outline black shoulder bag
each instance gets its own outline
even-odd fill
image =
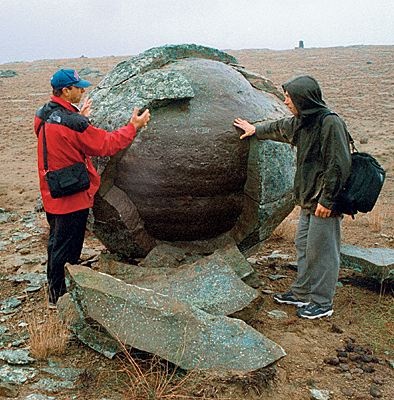
[[[87,190],[90,186],[90,181],[85,162],[79,162],[57,170],[49,171],[47,157],[47,147],[45,131],[45,123],[48,116],[44,116],[38,128],[38,133],[42,126],[43,138],[43,152],[44,164],[45,178],[48,184],[50,193],[53,198],[58,198],[71,195],[80,192]]]
[[[358,151],[355,146],[353,138],[347,130],[351,154],[351,173],[344,186],[336,197],[333,209],[338,212],[353,216],[359,212],[366,213],[372,211],[382,189],[385,178],[385,171],[376,159],[368,153]],[[332,112],[323,116],[324,117],[331,114],[337,115]]]

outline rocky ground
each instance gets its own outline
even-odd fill
[[[296,274],[289,263],[294,257],[292,238],[297,216],[293,212],[273,237],[256,250],[254,267],[260,281],[259,288],[264,299],[264,306],[249,323],[284,348],[288,355],[277,364],[276,377],[269,388],[264,388],[262,377],[226,380],[194,375],[186,384],[188,394],[186,398],[201,397],[244,399],[309,399],[311,389],[327,391],[333,399],[390,399],[394,397],[394,301],[390,287],[369,282],[351,271],[342,270],[336,297],[334,315],[330,318],[312,322],[298,319],[292,306],[278,306],[271,300],[271,292],[285,290]],[[1,227],[0,246],[1,305],[0,314],[0,352],[10,347],[26,348],[28,325],[32,317],[44,323],[53,311],[48,310],[43,289],[39,289],[39,284],[13,281],[8,278],[22,272],[44,272],[47,227],[43,213],[34,212],[38,195],[35,156],[36,141],[32,128],[32,120],[35,110],[49,98],[49,78],[55,70],[62,67],[85,68],[104,74],[124,58],[110,57],[92,59],[82,57],[74,60],[44,60],[0,65],[0,70],[14,70],[18,75],[8,78],[0,78],[0,136],[1,173],[0,178],[0,223]],[[344,219],[343,242],[365,247],[394,247],[393,193],[393,118],[394,46],[356,46],[321,49],[297,49],[285,51],[257,50],[229,51],[247,68],[268,77],[278,86],[293,75],[307,73],[316,77],[321,84],[325,98],[330,107],[345,118],[359,150],[373,153],[387,170],[387,179],[377,206],[372,213]],[[66,354],[27,365],[37,372],[22,385],[0,388],[0,396],[24,399],[34,393],[44,393],[57,399],[117,399],[134,397],[123,397],[122,360],[109,360],[73,340],[68,343]],[[60,368],[76,368],[70,389],[64,388],[52,393],[43,389],[50,384],[39,379],[54,378],[53,372],[44,371],[48,366]],[[88,234],[84,254],[86,259],[102,251],[103,247],[92,234]],[[286,311],[287,316],[278,319],[267,314],[274,310]],[[275,251],[290,257],[264,258]],[[96,85],[102,78],[91,73],[88,78]],[[0,364],[0,378],[9,366],[5,361]],[[9,305],[3,300],[15,298]]]

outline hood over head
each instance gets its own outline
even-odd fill
[[[298,111],[301,118],[321,111],[327,107],[322,97],[322,93],[318,83],[312,76],[299,76],[289,80],[282,85],[283,90],[287,92]]]

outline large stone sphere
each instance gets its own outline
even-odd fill
[[[98,160],[98,168],[102,178],[102,185],[95,199],[94,214],[94,228],[97,235],[110,250],[132,257],[143,257],[159,242],[210,240],[228,232],[239,243],[248,247],[266,238],[292,208],[291,190],[294,167],[294,154],[288,145],[259,142],[255,139],[241,141],[233,123],[234,118],[239,116],[252,122],[279,118],[286,115],[286,110],[275,87],[266,79],[243,69],[232,56],[217,50],[194,45],[156,47],[115,67],[91,94],[95,108],[93,123],[111,131],[127,123],[134,107],[148,107],[151,111],[151,123],[142,130],[129,148],[113,157]]]

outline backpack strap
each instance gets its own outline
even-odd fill
[[[38,136],[40,131],[42,128],[43,136],[43,155],[44,167],[44,171],[48,171],[47,150],[46,136],[45,133],[45,124],[50,115],[55,111],[59,109],[64,108],[63,107],[59,105],[51,108],[47,111],[41,116],[40,115],[41,120],[40,124],[38,126],[36,132],[38,138]],[[53,104],[57,104],[52,102],[51,102]],[[49,104],[51,103],[46,103]]]
[[[346,124],[345,126],[346,132],[348,136],[349,145],[352,153],[358,152],[358,150],[356,149],[354,140],[351,135],[347,128]],[[322,127],[323,122],[325,117],[329,115],[335,115],[339,117],[338,114],[329,110],[326,112],[322,113],[320,121]]]

